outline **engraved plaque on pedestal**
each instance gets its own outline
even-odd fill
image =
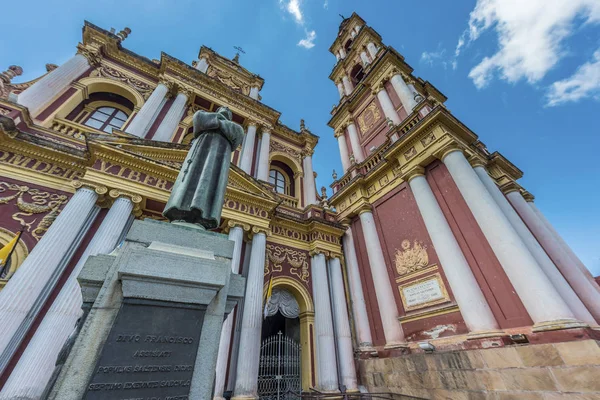
[[[162,399],[187,400],[189,393],[205,310],[205,307],[186,304],[132,299],[125,299],[105,343],[84,397],[89,400],[104,399]]]

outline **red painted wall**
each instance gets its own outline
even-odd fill
[[[447,169],[441,162],[437,161],[428,166],[426,173],[426,177],[437,200],[486,299],[495,317],[501,328],[507,328],[532,325],[532,321],[486,239],[449,173]]]

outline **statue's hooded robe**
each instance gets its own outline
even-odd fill
[[[215,229],[220,223],[221,215],[230,166],[231,154],[242,142],[244,133],[240,125],[231,121],[232,115],[229,109],[222,107],[215,113],[199,111],[193,117],[193,128],[194,139],[177,178],[170,197],[162,214],[171,221],[182,221],[199,224],[208,229]]]

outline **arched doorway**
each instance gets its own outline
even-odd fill
[[[261,345],[258,384],[258,394],[261,399],[270,400],[289,400],[298,398],[301,391],[301,353],[302,349],[300,343],[300,308],[294,296],[288,291],[280,287],[275,287],[265,310],[265,319],[262,325]]]

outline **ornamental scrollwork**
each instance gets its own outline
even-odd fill
[[[302,281],[307,284],[309,283],[309,277],[310,277],[307,253],[297,250],[283,247],[272,244],[267,244],[266,249],[265,267],[264,274],[266,276],[274,272],[283,272],[283,264],[286,263],[290,266],[289,270],[290,274],[297,276]]]
[[[415,240],[412,247],[410,241],[405,239],[401,244],[402,250],[398,249],[396,250],[395,259],[395,264],[398,275],[404,275],[426,267],[429,265],[429,260],[427,252],[427,246],[424,245]]]
[[[12,218],[22,224],[29,233],[38,241],[51,225],[58,215],[60,206],[66,203],[69,198],[65,195],[52,193],[43,191],[23,185],[14,184],[5,182],[0,182],[0,205],[5,205],[16,199],[16,205],[21,211],[13,214]],[[31,216],[47,213],[38,222],[38,218],[30,219]],[[29,201],[25,200],[26,193],[30,199]],[[8,194],[3,197],[2,194]]]
[[[292,148],[272,139],[270,142],[270,152],[282,152],[287,154],[299,160],[302,160],[303,155],[301,150]]]
[[[149,97],[153,90],[153,89],[150,85],[135,78],[128,76],[121,72],[116,69],[104,65],[96,69],[90,76],[95,77],[101,76],[106,78],[115,80],[123,82],[137,90],[142,96],[145,100]]]
[[[250,95],[250,86],[242,82],[231,75],[221,72],[214,68],[209,68],[207,74],[211,77],[228,86],[233,89],[246,95]]]

